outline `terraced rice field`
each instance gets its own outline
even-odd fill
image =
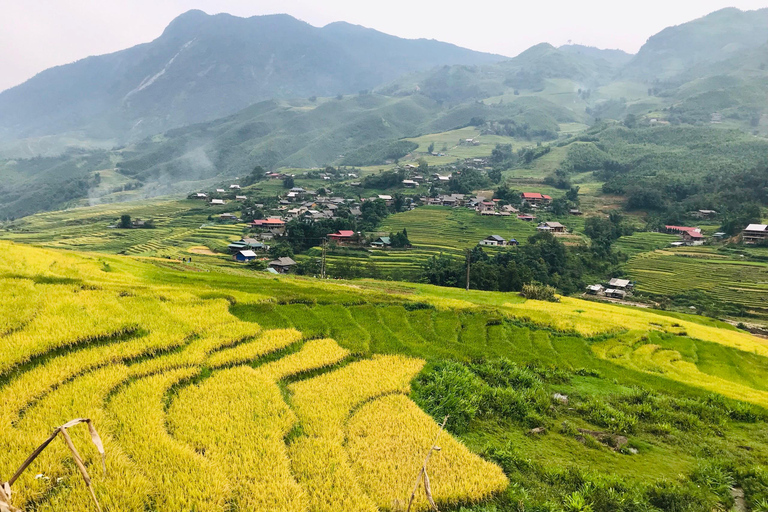
[[[709,251],[705,248],[687,248],[673,251],[660,251],[640,254],[631,259],[627,266],[629,274],[637,283],[636,288],[640,291],[652,294],[672,296],[689,290],[698,290],[709,293],[719,300],[761,310],[768,309],[768,265],[760,262],[735,260]]]
[[[186,249],[192,246],[204,246],[210,249],[223,249],[230,241],[240,239],[246,226],[242,225],[218,224],[208,220],[209,214],[217,215],[234,206],[211,208],[198,201],[171,201],[167,200],[105,205],[89,208],[78,208],[64,211],[39,214],[19,221],[12,230],[0,233],[0,237],[11,240],[57,248],[180,259],[191,254]],[[157,228],[124,230],[109,227],[116,224],[122,214],[128,214],[134,219],[153,220]]]
[[[680,237],[672,234],[649,232],[638,232],[628,236],[621,237],[615,244],[615,249],[631,256],[644,252],[648,252],[668,247],[672,242],[679,241]]]
[[[425,360],[405,355],[369,355],[373,335],[353,318],[358,315],[339,305],[319,305],[311,310],[296,304],[271,308],[235,291],[228,299],[199,293],[199,286],[151,284],[119,267],[106,271],[97,258],[3,244],[0,284],[12,293],[0,306],[4,347],[0,360],[0,452],[0,475],[9,475],[54,427],[76,417],[88,417],[97,425],[107,451],[107,473],[100,471],[100,454],[86,442],[86,432],[71,431],[92,477],[98,501],[109,511],[181,510],[374,511],[407,502],[416,475],[439,427],[408,398],[410,383],[425,365]],[[440,505],[480,501],[504,490],[509,482],[500,468],[476,455],[446,432],[431,467],[432,493]],[[53,443],[14,485],[14,505],[30,510],[94,510],[64,444]],[[426,343],[425,338],[414,338],[413,328],[396,320],[404,308],[385,311],[367,310],[382,322],[367,329],[391,327],[407,343]],[[244,312],[256,313],[263,323],[237,318],[229,309],[236,295]],[[290,319],[306,328],[306,332],[274,326]],[[427,499],[421,494],[413,510],[429,510]],[[347,346],[357,347],[357,356],[328,335],[343,338]]]

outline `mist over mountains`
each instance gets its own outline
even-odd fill
[[[433,40],[406,40],[342,22],[317,28],[286,15],[245,18],[191,11],[175,19],[157,40],[125,50],[50,69],[0,95],[0,217],[24,215],[62,206],[89,194],[93,172],[103,169],[116,170],[119,181],[155,194],[185,191],[202,181],[240,175],[257,164],[269,167],[310,167],[347,163],[344,156],[365,147],[390,144],[397,139],[473,126],[534,142],[557,140],[562,124],[590,125],[599,120],[623,120],[627,115],[657,117],[674,124],[708,124],[714,114],[743,131],[754,131],[768,111],[768,9],[748,12],[725,9],[650,37],[637,55],[582,46],[539,44],[512,58],[476,52]]]

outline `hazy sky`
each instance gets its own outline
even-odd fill
[[[240,16],[279,13],[287,13],[317,26],[340,20],[362,25],[395,35],[410,38],[433,38],[477,50],[513,56],[540,41],[560,45],[569,41],[604,48],[618,48],[635,53],[648,37],[668,26],[682,23],[724,7],[733,6],[746,10],[768,7],[768,0],[647,0],[630,2],[619,0],[541,0],[530,2],[503,0],[442,1],[424,0],[248,0],[0,0],[0,90],[16,85],[49,67],[74,61],[88,56],[116,51],[156,38],[174,17],[190,9],[197,8],[209,13],[227,12]]]

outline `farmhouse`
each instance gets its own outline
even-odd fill
[[[382,237],[379,237],[371,243],[371,247],[383,248],[391,245],[391,242],[390,237],[386,236]]]
[[[224,213],[219,215],[219,219],[223,221],[231,221],[235,222],[239,221],[239,218],[235,215],[231,213]]]
[[[277,218],[269,218],[267,219],[255,220],[250,224],[254,227],[267,228],[267,229],[272,228],[281,228],[285,226],[285,222],[281,219]]]
[[[706,219],[711,219],[716,217],[718,213],[717,211],[713,210],[705,210],[703,209],[693,213],[697,218]]]
[[[505,239],[497,235],[490,235],[484,239],[479,242],[479,245],[486,246],[504,246],[506,243]]]
[[[328,236],[333,241],[340,245],[344,245],[352,242],[355,235],[355,232],[352,230],[340,230],[335,233]]]
[[[530,222],[536,219],[536,217],[532,215],[526,214],[522,214],[517,216],[518,219],[526,222]]]
[[[230,190],[240,190],[240,185],[234,184],[233,184],[229,186]]]
[[[701,229],[696,227],[678,226],[670,225],[666,225],[665,228],[667,233],[676,234],[681,234],[692,231],[697,232],[701,232]]]
[[[416,181],[407,179],[402,181],[403,186],[404,186],[408,188],[415,188],[419,185]]]
[[[226,204],[224,200],[220,199],[212,199],[209,204],[212,205],[224,205]]]
[[[603,286],[599,284],[594,284],[596,285],[592,285],[588,286],[586,292],[591,295],[596,295],[600,294],[603,290]]]
[[[525,192],[521,194],[521,199],[531,205],[538,205],[551,203],[552,199],[550,196],[539,193],[531,193]]]
[[[272,261],[267,265],[280,273],[287,273],[291,267],[297,264],[292,258],[288,257],[282,257]]]
[[[255,252],[251,250],[241,250],[234,256],[234,260],[240,262],[247,262],[252,260],[256,258],[257,256]]]
[[[690,231],[683,233],[683,239],[686,245],[691,245],[695,246],[704,244],[705,239],[704,235],[700,232],[694,231]]]
[[[609,285],[610,288],[614,289],[627,291],[632,289],[633,287],[632,283],[629,280],[614,278],[610,280]]]
[[[479,203],[478,203],[476,207],[476,211],[482,215],[486,215],[489,214],[494,215],[496,207],[496,203],[489,201],[484,201]]]
[[[751,224],[743,230],[742,235],[742,239],[743,243],[748,244],[753,244],[760,243],[768,239],[768,225],[758,224]]]
[[[542,231],[547,231],[555,233],[564,233],[566,230],[565,226],[558,222],[543,222],[538,225],[537,230]]]
[[[224,193],[225,191],[224,189],[218,188],[216,190],[217,193]]]
[[[239,201],[243,201],[247,200],[247,196],[240,195],[236,195],[235,199]]]
[[[619,299],[625,299],[627,294],[625,291],[616,289],[610,289],[610,288],[605,290],[605,296],[608,297]]]
[[[205,199],[208,197],[207,194],[198,192],[197,194],[196,192],[193,196],[194,199]]]
[[[376,199],[384,200],[387,206],[391,206],[393,201],[393,199],[391,195],[385,195],[379,194]]]

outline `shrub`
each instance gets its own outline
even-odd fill
[[[479,412],[481,403],[485,394],[486,385],[464,365],[454,362],[447,361],[436,364],[430,371],[419,376],[413,386],[414,399],[425,411],[434,417],[441,419],[446,415],[451,416],[447,428],[457,434],[465,432],[471,422]]]
[[[554,302],[560,302],[556,295],[556,289],[551,286],[534,283],[523,285],[523,289],[520,295],[531,300],[536,300]]]

